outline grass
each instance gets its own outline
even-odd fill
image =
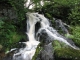
[[[76,45],[80,47],[80,26],[72,26],[71,31],[71,35],[68,37],[71,38],[73,40]]]

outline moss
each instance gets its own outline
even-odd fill
[[[54,50],[60,48],[69,48],[69,46],[62,42],[60,42],[56,40],[55,39],[52,43]]]
[[[80,60],[80,51],[78,50],[73,49],[68,46],[65,44],[61,42],[60,44],[60,42],[55,40],[55,41],[52,42],[52,43],[54,50],[54,55],[56,60]]]
[[[37,47],[35,54],[32,59],[33,60],[37,60],[35,59],[39,56],[38,55],[42,49],[42,46],[41,48],[40,43]]]
[[[63,58],[61,59],[65,58],[64,59],[76,60],[80,60],[80,51],[78,50],[76,50],[68,48],[59,48],[55,50],[55,55],[56,59],[58,59]]]

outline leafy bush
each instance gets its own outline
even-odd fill
[[[72,35],[68,37],[71,38],[72,38],[72,39],[76,45],[80,47],[80,27],[78,26],[74,26],[71,28],[72,32],[71,30]]]
[[[77,25],[75,24],[80,24],[80,7],[79,6],[75,6],[72,10],[71,8],[71,13],[69,15],[68,19],[71,20],[71,24]],[[78,4],[78,3],[77,2],[77,4]]]
[[[44,5],[41,7],[37,7],[36,6],[35,11],[37,11],[43,14],[49,18],[51,18],[50,19],[54,17],[60,19],[61,19],[65,22],[69,24],[77,24],[78,23],[79,25],[80,21],[80,0],[53,0],[45,2],[47,1],[45,0],[44,1]],[[52,17],[50,17],[50,16],[51,16]]]
[[[24,0],[9,0],[9,2],[11,5],[15,10],[17,14],[19,21],[24,20],[25,16],[25,12],[24,5]]]
[[[16,47],[15,43],[19,42],[22,38],[25,38],[25,35],[23,33],[20,33],[20,32],[23,32],[21,30],[24,25],[23,25],[22,21],[25,20],[25,14],[27,11],[25,12],[25,8],[24,8],[24,0],[1,0],[0,2],[2,2],[2,4],[4,3],[6,5],[6,4],[9,4],[10,5],[9,10],[10,8],[13,8],[13,10],[15,10],[16,13],[15,13],[15,16],[17,14],[17,17],[16,16],[17,20],[11,20],[11,19],[9,19],[8,17],[3,15],[3,16],[0,16],[0,44],[2,44],[4,49],[6,50],[12,48],[12,47]],[[6,11],[8,8],[5,7]],[[2,5],[3,6],[3,5]],[[4,8],[3,8],[4,9]],[[7,13],[7,12],[6,12]],[[26,23],[25,24],[26,24]]]

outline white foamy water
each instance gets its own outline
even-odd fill
[[[60,35],[54,28],[50,27],[50,24],[47,18],[43,17],[45,16],[37,13],[28,13],[26,14],[28,19],[27,20],[27,30],[26,34],[28,35],[29,41],[23,43],[27,44],[26,45],[26,47],[25,48],[21,48],[18,53],[15,53],[13,57],[14,60],[32,60],[32,58],[34,55],[37,47],[40,42],[37,40],[35,39],[39,37],[37,36],[36,38],[35,35],[38,35],[39,32],[40,34],[43,29],[44,29],[49,37],[55,40],[61,41],[62,42],[66,44],[75,49],[77,49],[77,48],[73,46],[68,42],[66,41],[68,40],[66,40],[62,37]],[[37,33],[35,33],[35,26],[37,22],[40,22],[41,27],[39,29]]]

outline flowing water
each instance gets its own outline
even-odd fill
[[[26,47],[25,48],[21,48],[18,53],[15,53],[13,57],[13,60],[31,60],[35,53],[37,47],[40,42],[39,41],[39,35],[38,37],[39,33],[41,33],[44,29],[47,34],[49,38],[50,37],[53,41],[53,39],[56,40],[60,41],[66,44],[67,45],[68,45],[73,48],[76,49],[78,49],[76,47],[72,45],[58,33],[55,29],[50,26],[50,23],[48,19],[44,17],[45,16],[37,13],[28,13],[26,14],[28,19],[27,20],[27,30],[26,34],[28,35],[29,41],[23,43],[27,44],[26,45]],[[37,23],[38,22],[39,22],[41,27],[39,29],[36,33],[35,31],[35,26]]]

